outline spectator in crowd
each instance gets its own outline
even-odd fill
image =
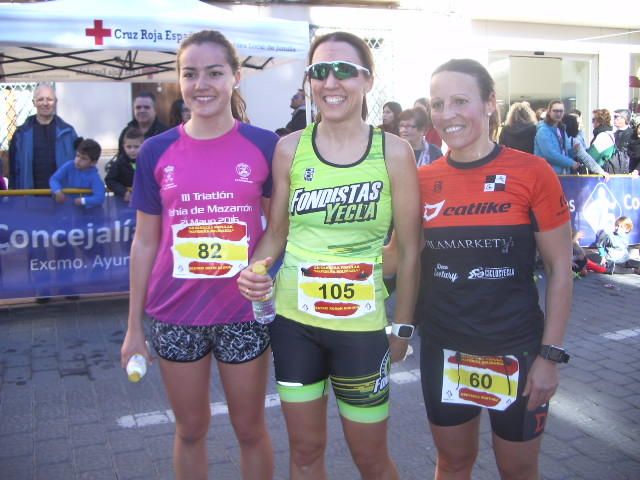
[[[611,115],[609,111],[605,109],[597,109],[592,111],[592,125],[593,127],[591,145],[599,134],[605,131],[612,131],[611,120]]]
[[[578,125],[578,134],[576,137],[577,141],[581,143],[586,151],[587,147],[586,141],[583,129],[582,117],[582,113],[579,109],[573,108],[568,114],[573,116],[577,119]]]
[[[502,129],[499,136],[499,144],[522,151],[529,153],[533,153],[534,147],[534,140],[536,133],[536,117],[534,113],[527,102],[514,102],[511,106],[508,112],[504,127]]]
[[[429,101],[429,99],[425,97],[422,97],[417,99],[414,103],[414,108],[423,108],[427,115],[427,121],[424,134],[425,138],[427,142],[440,148],[442,147],[442,140],[439,134],[433,125],[431,118],[431,107]]]
[[[191,112],[189,108],[182,99],[176,99],[172,104],[170,110],[170,119],[169,126],[172,127],[182,124],[189,120],[191,116]]]
[[[402,110],[401,105],[397,102],[393,101],[389,101],[383,105],[382,120],[382,124],[377,128],[380,128],[386,132],[392,133],[399,136],[398,124],[399,122],[398,118]]]
[[[138,128],[130,127],[125,132],[123,143],[124,155],[119,155],[116,160],[110,163],[105,180],[107,187],[126,202],[129,202],[131,197],[131,189],[133,185],[136,162],[138,152],[144,140],[144,135]]]
[[[432,164],[431,163],[442,156],[442,152],[438,147],[427,142],[424,136],[425,127],[427,123],[427,115],[423,108],[417,108],[409,109],[402,112],[399,117],[399,129],[400,137],[408,141],[414,152],[417,166]]]
[[[277,128],[275,131],[276,135],[278,135],[278,137],[282,137],[292,133],[292,132],[285,127],[280,127],[282,128]]]
[[[546,109],[541,107],[535,110],[535,115],[538,123],[543,122],[546,116],[547,111]]]
[[[572,158],[577,160],[585,167],[587,171],[581,173],[589,173],[589,172],[603,176],[607,181],[609,178],[609,173],[605,172],[595,159],[585,150],[585,145],[579,140],[579,127],[577,117],[571,114],[566,114],[562,121],[565,126],[566,138],[566,150]]]
[[[66,199],[66,195],[61,191],[65,188],[76,188],[91,189],[92,193],[88,196],[78,195],[70,195],[76,205],[91,208],[101,205],[105,197],[105,187],[96,166],[101,154],[101,147],[97,142],[91,139],[85,139],[79,138],[75,159],[65,163],[51,176],[49,184],[55,199],[58,203],[63,203]]]
[[[588,272],[587,266],[589,261],[584,250],[580,245],[580,241],[583,237],[583,232],[572,228],[572,270],[576,278],[586,276]]]
[[[640,172],[640,122],[632,127],[633,133],[627,149],[630,159],[630,163],[629,170],[631,174],[638,175]]]
[[[628,153],[628,146],[631,140],[633,133],[630,123],[630,111],[627,109],[618,109],[614,111],[613,120],[614,126],[615,128],[614,135],[616,147],[623,152]]]
[[[10,142],[9,151],[9,187],[13,189],[49,189],[49,180],[56,170],[74,156],[74,143],[77,138],[75,129],[56,115],[57,98],[53,86],[41,84],[36,87],[33,97],[33,102],[36,109],[36,114],[29,117],[15,132]]]
[[[600,261],[600,264],[606,266],[606,273],[613,274],[616,266],[633,269],[635,273],[640,273],[640,260],[631,257],[631,252],[629,248],[630,243],[629,236],[634,227],[633,222],[629,217],[621,216],[615,222],[613,231],[601,230],[596,233],[596,245],[598,249],[598,255],[593,260]]]
[[[291,120],[287,123],[286,127],[291,132],[301,130],[306,127],[306,101],[304,91],[303,89],[298,89],[296,93],[291,97],[290,106],[293,110]]]
[[[149,92],[140,92],[134,97],[133,106],[134,117],[121,132],[118,142],[118,156],[124,154],[123,145],[124,134],[128,128],[135,127],[142,131],[145,139],[149,138],[162,132],[167,130],[167,126],[160,122],[157,117],[155,96]]]
[[[549,103],[544,121],[538,125],[534,141],[534,154],[541,157],[545,158],[557,174],[568,174],[578,170],[579,163],[572,159],[566,151],[566,136],[562,122],[565,110],[562,102],[558,100],[554,100]]]

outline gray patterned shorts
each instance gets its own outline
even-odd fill
[[[158,355],[163,359],[176,362],[193,362],[201,359],[212,352],[217,361],[234,364],[245,363],[258,357],[269,347],[270,341],[268,328],[264,325],[253,322],[222,324],[207,326],[188,326],[169,324],[152,319],[151,332],[152,344]]]

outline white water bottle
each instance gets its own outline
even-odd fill
[[[268,295],[259,300],[252,302],[254,318],[259,324],[269,324],[274,320],[276,313],[273,292],[272,288]],[[253,272],[260,275],[267,275],[267,270],[264,262],[256,262],[252,268]]]
[[[147,368],[146,358],[140,354],[133,354],[130,358],[127,364],[126,369],[129,381],[135,383],[141,380],[144,376],[146,374]]]

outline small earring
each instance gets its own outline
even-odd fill
[[[234,87],[232,88],[237,90],[239,87],[240,86],[236,84],[237,85],[232,86]]]

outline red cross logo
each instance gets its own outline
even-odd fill
[[[86,28],[85,30],[86,36],[93,36],[95,41],[95,45],[103,45],[103,39],[106,37],[112,37],[111,29],[107,29],[103,28],[103,20],[94,20],[94,28]]]

